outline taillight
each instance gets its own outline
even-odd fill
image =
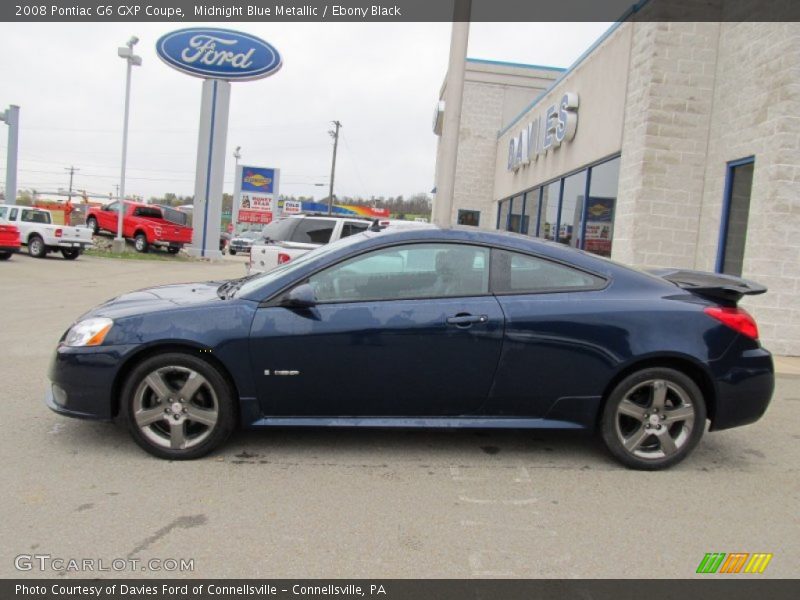
[[[55,237],[59,238],[62,237],[63,234],[63,230],[61,229],[56,229],[55,232]]]
[[[291,260],[291,256],[285,253],[279,253],[278,256],[278,265],[282,264],[287,263]]]
[[[759,336],[757,324],[751,315],[744,309],[737,307],[708,307],[703,310],[706,314],[716,319],[737,332],[753,339],[758,339]]]

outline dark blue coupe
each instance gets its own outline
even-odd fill
[[[322,247],[267,273],[237,280],[163,286],[124,294],[84,314],[62,337],[51,367],[47,403],[55,412],[81,418],[125,421],[137,443],[156,456],[171,459],[197,458],[216,448],[237,427],[316,426],[512,428],[559,428],[598,430],[611,453],[626,466],[643,469],[665,468],[685,458],[702,437],[707,420],[712,431],[752,423],[765,414],[774,386],[772,357],[759,343],[755,321],[736,304],[743,295],[767,291],[757,284],[725,275],[676,270],[645,273],[560,245],[513,234],[465,229],[422,229],[397,232],[371,231]]]

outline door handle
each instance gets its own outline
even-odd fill
[[[487,315],[473,315],[465,313],[460,313],[456,315],[451,316],[446,319],[447,324],[453,325],[464,328],[468,327],[476,323],[485,323],[489,320]]]

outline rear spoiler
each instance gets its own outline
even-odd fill
[[[758,295],[766,292],[767,288],[760,284],[731,275],[691,270],[677,269],[653,269],[648,272],[673,283],[683,289],[711,299],[735,304],[745,295]]]

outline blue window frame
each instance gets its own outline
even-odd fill
[[[726,174],[723,197],[717,254],[715,268],[715,272],[741,276],[743,264],[745,243],[748,223],[755,157],[750,156],[744,158],[728,162],[726,166]]]

